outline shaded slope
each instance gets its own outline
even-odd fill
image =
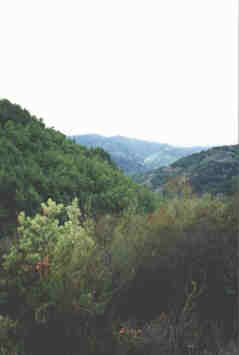
[[[164,191],[167,183],[171,180],[177,177],[184,178],[191,183],[194,191],[201,194],[201,193],[210,192],[214,194],[221,193],[228,194],[232,194],[235,188],[235,184],[237,184],[237,178],[239,175],[239,145],[234,145],[230,146],[225,146],[217,147],[179,159],[168,167],[162,167],[158,169],[137,177],[137,182],[146,185],[154,190],[160,191]]]

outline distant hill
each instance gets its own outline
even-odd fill
[[[169,166],[160,168],[137,176],[136,181],[149,187],[155,191],[165,191],[166,184],[176,178],[183,180],[189,181],[194,191],[199,194],[207,192],[214,194],[222,193],[231,195],[238,183],[239,173],[239,145],[227,146],[215,147],[205,151],[202,151],[180,159],[173,163]]]
[[[111,158],[116,164],[120,168],[128,175],[133,175],[149,171],[158,168],[162,166],[166,166],[174,162],[180,158],[205,149],[205,147],[177,147],[159,143],[136,139],[119,136],[107,137],[90,133],[89,135],[78,135],[68,137],[77,143],[89,147],[100,147],[110,154]]]

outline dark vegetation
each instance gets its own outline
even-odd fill
[[[125,172],[125,174],[133,176],[142,173],[158,168],[162,166],[166,166],[172,163],[178,159],[196,152],[202,151],[203,147],[176,147],[164,144],[119,136],[107,137],[94,134],[90,134],[86,135],[81,135],[68,137],[78,143],[88,147],[98,147],[102,148],[109,153],[112,159],[116,164],[120,168]]]
[[[237,354],[238,316],[237,254],[239,195],[236,189],[229,195],[196,194],[189,183],[174,180],[169,184],[167,196],[155,195],[145,188],[139,187],[117,169],[107,153],[98,148],[88,149],[68,140],[60,133],[45,127],[43,123],[24,110],[6,100],[1,100],[0,105],[1,192],[0,287],[0,355],[65,355],[90,354],[134,355]]]

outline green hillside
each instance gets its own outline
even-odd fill
[[[10,229],[14,229],[17,223],[17,216],[20,211],[24,210],[28,215],[32,215],[38,211],[41,203],[52,197],[56,202],[69,203],[77,196],[83,215],[88,213],[95,214],[105,212],[119,213],[124,209],[128,207],[131,202],[144,198],[149,206],[151,197],[146,197],[147,192],[136,185],[118,169],[106,152],[100,148],[87,148],[77,144],[58,131],[45,127],[44,123],[19,106],[11,103],[7,100],[0,100],[0,152],[1,156],[0,167],[0,235],[5,233]]]
[[[165,191],[165,188],[168,186],[168,182],[176,179],[189,182],[195,192],[200,194],[208,192],[215,194],[223,193],[224,194],[231,195],[235,190],[238,181],[239,171],[239,145],[233,145],[231,146],[225,146],[217,147],[179,159],[168,167],[163,167],[137,177],[136,181],[149,187],[155,191]]]

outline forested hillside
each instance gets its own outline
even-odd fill
[[[136,185],[117,168],[107,152],[100,148],[87,148],[77,144],[61,133],[51,128],[46,128],[43,122],[19,106],[11,103],[7,100],[0,100],[0,197],[0,235],[5,233],[9,228],[15,228],[17,221],[17,214],[23,210],[30,216],[39,211],[40,203],[52,197],[57,202],[68,203],[77,196],[83,214],[89,213],[93,214],[110,212],[119,213],[133,201],[144,200],[149,208],[151,203],[150,193]]]
[[[179,159],[168,167],[162,167],[142,175],[138,175],[135,180],[139,183],[144,184],[152,189],[151,190],[164,192],[172,186],[174,181],[174,188],[176,183],[180,186],[180,181],[189,183],[191,186],[194,192],[201,194],[205,193],[233,195],[238,184],[239,170],[239,145],[233,145],[231,146],[227,146],[215,147],[208,150],[193,154],[189,156]]]
[[[109,153],[112,159],[117,165],[120,168],[128,175],[134,175],[140,173],[149,171],[158,168],[162,166],[166,166],[180,158],[202,150],[204,147],[192,147],[188,148],[184,147],[176,147],[165,144],[130,138],[120,136],[106,137],[95,134],[90,134],[88,135],[77,135],[69,137],[78,143],[88,147],[100,147]]]

